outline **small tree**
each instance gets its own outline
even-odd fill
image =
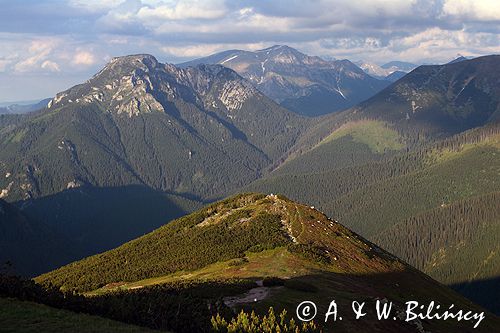
[[[287,320],[287,314],[286,309],[282,311],[278,319],[276,316],[272,307],[270,307],[267,315],[260,317],[253,310],[250,314],[242,310],[238,315],[229,322],[222,318],[219,314],[211,319],[212,325],[212,332],[217,333],[312,333],[321,332],[313,322],[303,323],[300,325],[296,324],[294,319]]]

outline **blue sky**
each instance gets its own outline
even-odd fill
[[[471,56],[500,53],[500,1],[496,0],[262,0],[72,0],[65,1],[54,0],[0,0],[0,102],[34,99],[53,96],[57,92],[86,80],[114,56],[136,53],[151,53],[161,61],[174,63],[233,48],[255,50],[278,44],[287,44],[309,54],[368,61],[380,64],[393,60],[400,60],[421,63],[444,63],[460,54]]]

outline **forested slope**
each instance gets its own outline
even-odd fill
[[[425,148],[357,166],[316,173],[306,173],[306,161],[303,161],[303,173],[274,174],[251,185],[248,189],[274,193],[282,193],[298,200],[303,200],[320,208],[357,232],[392,252],[441,281],[450,284],[475,281],[500,275],[497,246],[500,242],[497,234],[498,219],[495,215],[498,207],[497,192],[500,187],[500,125],[492,124],[485,127],[472,130],[437,143]],[[464,264],[467,260],[483,264],[473,265]],[[450,251],[458,245],[461,251]],[[314,170],[314,161],[310,161],[311,169]],[[465,231],[464,239],[457,236]]]

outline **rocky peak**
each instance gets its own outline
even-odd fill
[[[136,55],[131,55],[113,58],[108,64],[105,68],[111,69],[115,69],[122,66],[128,67],[139,68],[147,72],[153,70],[159,66],[159,63],[155,57],[151,55],[147,54],[138,54]]]
[[[272,57],[279,54],[283,54],[292,56],[292,55],[298,58],[302,58],[306,56],[306,55],[295,49],[286,45],[274,45],[274,46],[264,49],[257,51],[259,53],[263,53],[267,54]]]
[[[234,71],[221,65],[200,65],[195,67],[181,68],[171,64],[163,64],[158,62],[154,56],[141,54],[114,58],[99,72],[84,84],[78,85],[66,91],[57,94],[48,105],[49,108],[59,107],[71,104],[84,104],[95,103],[108,112],[127,115],[131,117],[156,111],[166,112],[164,100],[172,101],[183,99],[191,102],[195,101],[202,107],[219,105],[225,107],[229,112],[240,108],[247,98],[255,93],[255,89]]]
[[[332,68],[340,72],[342,72],[349,77],[361,79],[367,76],[367,74],[359,67],[350,61],[346,59],[342,59],[344,60],[336,60],[331,62]]]

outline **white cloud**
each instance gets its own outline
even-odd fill
[[[126,0],[70,0],[69,4],[72,6],[79,8],[85,9],[91,11],[99,11],[105,9],[110,9],[115,7],[119,5],[125,1]]]
[[[500,21],[500,1],[496,0],[445,0],[443,7],[443,14],[447,15],[454,16],[476,20],[483,21]]]
[[[208,56],[208,55],[225,50],[239,48],[239,49],[252,50],[263,49],[269,45],[266,43],[252,43],[248,44],[209,44],[193,45],[171,46],[164,46],[160,48],[162,52],[168,55],[174,56],[180,58],[191,58]]]
[[[95,56],[91,53],[87,51],[78,51],[74,56],[72,60],[72,63],[76,65],[90,66],[95,64],[96,60]]]
[[[412,12],[413,8],[417,1],[415,0],[359,0],[355,1],[349,0],[327,0],[323,2],[328,6],[324,7],[337,11],[349,12],[354,15],[362,15],[370,17],[375,16],[399,16],[408,14]]]
[[[213,0],[209,1],[205,0],[182,0],[180,1],[176,1],[172,3],[155,6],[145,6],[140,9],[137,14],[138,18],[142,20],[174,20],[197,19],[213,19],[222,18],[227,12],[224,1],[218,0]]]
[[[457,53],[475,56],[500,52],[500,0],[274,0],[270,1],[252,0],[237,1],[233,0],[75,0],[61,1],[39,0],[37,10],[25,11],[17,16],[19,6],[18,2],[5,2],[0,13],[4,32],[0,32],[0,72],[6,77],[27,77],[60,71],[55,77],[90,77],[98,66],[104,65],[104,61],[114,56],[137,53],[149,53],[158,56],[160,60],[175,63],[229,49],[260,49],[276,44],[287,44],[306,53],[382,63],[392,60],[404,60],[416,62],[443,62],[451,60]]]
[[[57,64],[50,62],[46,64],[45,62],[50,54],[59,43],[57,39],[40,39],[31,41],[28,51],[30,56],[24,59],[19,61],[15,64],[14,68],[16,72],[25,72],[34,71],[42,69],[45,69],[53,71],[55,67],[54,64],[55,64],[58,70]],[[46,66],[42,66],[44,62]]]
[[[7,55],[9,56],[1,57],[0,58],[0,72],[5,72],[9,69],[8,68],[14,61],[15,56],[11,55]]]
[[[38,66],[38,61],[39,59],[35,56],[29,58],[19,62],[15,64],[14,68],[16,72],[27,72],[31,70],[35,70]]]
[[[55,62],[48,60],[47,60],[43,62],[40,67],[43,69],[45,69],[52,72],[59,72],[60,70],[59,65]]]

